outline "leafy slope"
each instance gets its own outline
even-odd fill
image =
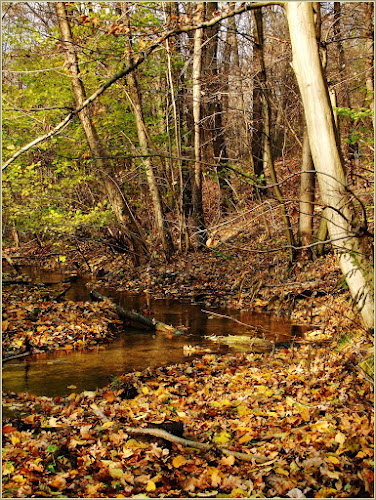
[[[3,403],[21,409],[26,409],[29,414],[9,420],[3,429],[3,496],[10,497],[188,497],[333,497],[371,496],[373,489],[373,426],[372,387],[360,374],[349,369],[353,354],[351,349],[339,353],[326,349],[301,346],[299,350],[283,349],[272,354],[206,355],[189,363],[155,369],[123,376],[111,386],[96,392],[73,393],[66,399],[41,397],[25,394],[5,394]],[[181,422],[184,426],[184,437],[211,444],[212,451],[202,451],[174,443],[170,444],[149,436],[138,437],[126,432],[126,427],[138,428],[168,420]],[[265,457],[265,462],[243,460],[220,452],[221,446],[234,451]]]

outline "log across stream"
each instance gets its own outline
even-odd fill
[[[133,322],[128,323],[120,337],[105,347],[96,347],[92,350],[67,352],[63,350],[50,353],[41,353],[9,361],[3,365],[3,390],[18,392],[28,391],[39,395],[54,396],[64,396],[74,392],[94,389],[107,385],[114,377],[134,371],[141,371],[149,366],[153,367],[183,362],[197,355],[186,350],[184,346],[197,346],[217,353],[235,352],[239,350],[237,346],[214,343],[206,336],[241,335],[247,334],[244,326],[230,319],[201,312],[202,306],[196,304],[169,299],[154,299],[145,294],[132,295],[128,293],[103,288],[98,291],[127,311],[135,311],[168,325],[172,325],[183,333],[179,335],[166,335],[152,330]],[[305,329],[273,316],[252,313],[248,311],[231,311],[224,309],[215,312],[230,316],[243,323],[249,324],[263,331],[266,337],[273,341],[278,340],[286,341],[294,337],[300,337]],[[65,299],[80,301],[90,300],[90,287],[85,286],[86,279],[79,277],[66,294]],[[36,280],[60,283],[63,277],[60,273],[42,272],[32,271]]]

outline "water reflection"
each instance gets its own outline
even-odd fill
[[[105,348],[99,347],[89,351],[69,352],[62,350],[52,353],[43,353],[7,362],[3,367],[3,389],[7,391],[21,392],[28,391],[40,395],[53,396],[64,395],[85,390],[94,390],[107,384],[115,376],[147,368],[182,362],[190,358],[184,355],[183,346],[188,344],[211,348],[213,352],[229,352],[237,348],[218,345],[203,337],[210,335],[247,335],[247,328],[229,319],[221,318],[203,313],[200,306],[169,299],[153,299],[145,294],[134,295],[101,289],[102,293],[111,296],[112,300],[127,309],[134,309],[165,323],[188,328],[184,335],[170,338],[163,334],[141,329],[131,325],[127,325],[120,337]],[[274,340],[287,340],[294,336],[302,336],[302,328],[275,317],[243,311],[216,310],[215,312],[228,315],[243,322],[254,326],[259,331],[259,335]],[[89,300],[89,293],[85,283],[88,279],[78,278],[66,295],[67,300]],[[34,270],[31,274],[43,281],[60,283],[62,275]],[[73,385],[77,388],[67,388]]]

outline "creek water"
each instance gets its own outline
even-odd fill
[[[204,337],[212,335],[253,335],[247,328],[229,319],[212,316],[202,312],[202,305],[170,299],[154,299],[145,294],[132,294],[107,288],[99,288],[98,290],[126,309],[141,312],[147,309],[148,316],[176,327],[182,326],[187,328],[183,335],[171,338],[133,325],[125,326],[119,337],[111,343],[88,350],[68,352],[61,350],[50,353],[39,353],[27,357],[9,361],[3,365],[2,385],[4,391],[27,392],[47,396],[65,396],[73,392],[92,390],[107,385],[114,377],[151,367],[180,363],[198,355],[184,355],[183,345],[199,346],[217,353],[238,352],[240,347],[220,345]],[[279,318],[264,314],[256,314],[249,311],[238,311],[222,309],[217,309],[212,312],[228,315],[257,328],[265,338],[280,341],[287,341],[295,337],[301,337],[306,329]],[[89,291],[91,287],[86,285],[88,279],[80,276],[65,295],[65,300],[82,301],[90,300]],[[29,275],[36,281],[55,283],[51,288],[58,286],[65,275],[26,267],[22,272]]]

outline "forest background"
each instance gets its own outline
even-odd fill
[[[261,269],[282,268],[285,280],[318,257],[334,250],[345,279],[341,286],[348,287],[368,329],[373,327],[372,240],[373,232],[373,2],[307,3],[304,16],[294,10],[297,4],[215,2],[127,3],[63,2],[2,3],[3,20],[3,239],[6,245],[34,242],[62,261],[74,254],[72,259],[82,261],[93,246],[101,253],[122,254],[122,266],[166,265],[188,251],[223,258],[240,253]],[[305,33],[314,29],[315,43],[304,47]],[[323,85],[310,94],[308,74]],[[303,32],[294,21],[299,18]]]
[[[3,279],[3,356],[25,360],[25,380],[31,365],[57,349],[56,358],[97,349],[100,354],[115,336],[128,335],[110,302],[73,302],[64,294],[83,278],[94,288],[103,285],[142,295],[144,320],[153,326],[147,298],[179,297],[210,308],[223,307],[285,316],[311,330],[301,337],[277,344],[278,331],[268,332],[270,339],[256,339],[266,352],[257,352],[247,324],[240,321],[250,350],[221,355],[184,345],[190,357],[186,362],[122,374],[105,387],[57,397],[38,396],[29,392],[3,392],[3,493],[5,497],[266,497],[319,498],[370,497],[374,494],[373,405],[374,338],[373,260],[374,204],[374,3],[362,2],[1,2],[3,35],[2,67],[3,197],[2,225],[4,274]],[[23,264],[67,273],[57,289],[23,275]],[[162,346],[177,332],[171,327],[144,337],[145,346],[154,334]]]

